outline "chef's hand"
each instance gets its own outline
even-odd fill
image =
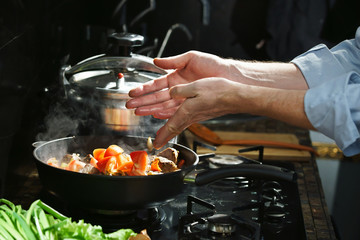
[[[154,59],[154,63],[159,67],[165,69],[170,69],[175,70],[170,73],[157,79],[148,82],[139,87],[133,89],[129,92],[129,96],[133,98],[127,102],[126,107],[129,108],[136,108],[135,113],[137,115],[152,115],[157,118],[164,119],[168,118],[171,115],[163,115],[164,112],[158,110],[169,109],[167,113],[172,112],[173,114],[184,100],[183,98],[171,98],[168,89],[179,84],[189,83],[203,78],[212,77],[226,77],[229,72],[229,68],[227,64],[227,60],[213,55],[196,51],[192,51],[173,57]]]
[[[172,87],[169,92],[170,97],[175,100],[180,99],[182,102],[175,112],[171,109],[158,110],[158,114],[169,117],[166,124],[158,130],[153,144],[155,148],[160,148],[170,140],[176,136],[193,123],[209,119],[227,114],[244,113],[261,116],[265,116],[283,121],[290,124],[308,129],[314,129],[307,117],[304,110],[304,96],[307,90],[291,90],[271,88],[240,83],[223,78],[205,78],[190,83],[177,85]]]
[[[250,112],[251,104],[245,104],[239,108],[242,99],[239,96],[239,92],[244,91],[241,89],[249,87],[243,84],[238,83],[222,78],[205,78],[190,83],[177,85],[171,88],[169,92],[170,97],[175,100],[181,99],[182,102],[175,112],[171,108],[160,110],[157,113],[163,116],[170,117],[166,124],[158,130],[154,143],[154,148],[160,148],[170,140],[182,132],[182,131],[193,123],[206,120],[226,114],[233,113],[241,111],[246,112]]]

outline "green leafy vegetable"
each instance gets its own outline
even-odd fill
[[[81,240],[128,240],[129,237],[138,235],[133,230],[129,229],[121,229],[115,232],[108,234],[104,233],[101,226],[94,226],[81,220],[77,222],[73,221],[69,218],[63,215],[40,200],[35,200],[26,212],[20,205],[16,205],[5,199],[0,199],[0,240]]]

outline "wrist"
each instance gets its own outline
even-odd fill
[[[297,126],[309,129],[313,128],[309,120],[306,115],[304,107],[304,97],[307,90],[289,90],[273,88],[262,87],[256,86],[247,86],[242,93],[244,98],[243,104],[246,108],[244,112],[248,113],[253,115],[264,116],[275,119]]]
[[[256,115],[262,115],[264,106],[268,104],[267,99],[264,95],[263,88],[258,86],[250,85],[236,82],[228,81],[232,83],[228,88],[229,90],[223,94],[221,98],[217,100],[227,109],[226,113],[234,114],[241,113],[246,113]]]

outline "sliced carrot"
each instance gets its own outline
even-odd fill
[[[139,159],[144,157],[147,156],[147,152],[145,151],[134,151],[130,153],[130,156],[133,161],[135,160],[136,161],[140,160]]]
[[[146,151],[135,151],[130,153],[130,156],[134,164],[132,168],[131,173],[134,175],[147,175],[146,171],[148,166],[148,163],[149,159]]]
[[[97,167],[98,160],[96,160],[93,156],[90,161],[90,164],[99,170],[100,170],[98,166]]]
[[[130,165],[130,169],[131,168],[133,164],[134,164],[129,155],[124,154],[120,154],[116,156],[115,156],[117,163],[117,169],[120,170],[124,170],[124,169],[129,167]]]
[[[58,167],[58,160],[55,158],[51,158],[47,160],[47,164],[51,166]]]
[[[160,167],[159,166],[159,160],[158,159],[154,159],[156,160],[152,161],[151,166],[151,170],[153,171],[157,171],[161,172],[162,171]]]
[[[100,159],[96,159],[98,160],[98,163],[105,162],[106,162],[110,159],[113,158],[117,158],[114,156],[107,156],[109,157],[104,157]]]
[[[124,152],[124,150],[120,147],[117,145],[111,145],[105,150],[104,157],[113,156],[115,156],[120,154]]]
[[[102,148],[98,148],[93,150],[93,155],[95,159],[99,160],[103,158],[105,153],[105,150],[107,149]]]
[[[132,161],[129,161],[125,163],[120,166],[118,166],[118,169],[124,172],[126,172],[131,170],[134,164]]]
[[[116,171],[117,167],[117,162],[115,157],[111,157],[107,162],[104,170],[105,173],[112,173]]]
[[[54,167],[59,167],[56,163],[52,162],[48,162],[47,164]]]
[[[186,160],[182,159],[177,163],[177,166],[178,168],[182,168],[183,164],[184,166],[185,161]]]
[[[107,163],[110,159],[114,158],[116,162],[116,158],[113,156],[108,156],[110,157],[106,157],[98,161],[97,164],[98,168],[100,172],[105,173],[106,171],[106,167]]]
[[[125,156],[127,155],[124,154],[120,154],[114,157],[116,158],[116,159],[119,166],[120,166],[125,163],[129,161],[131,161],[131,159]]]

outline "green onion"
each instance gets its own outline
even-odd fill
[[[23,237],[17,230],[13,225],[6,222],[2,219],[0,219],[0,225],[3,226],[8,233],[17,240],[21,240],[25,239]]]
[[[134,236],[137,234],[130,229],[121,229],[115,232],[109,234],[105,234],[100,226],[93,225],[86,223],[82,220],[76,222],[65,216],[56,210],[39,200],[34,201],[30,206],[28,210],[24,210],[20,205],[15,205],[11,202],[5,199],[0,199],[0,240],[80,240],[128,240],[129,236]]]
[[[15,207],[15,206],[11,201],[1,198],[3,199],[0,199],[0,203],[4,203],[10,207],[12,208],[10,209],[14,209]]]
[[[29,225],[28,225],[24,219],[24,217],[19,215],[15,212],[13,212],[14,216],[18,221],[18,222],[20,225],[24,233],[25,233],[26,239],[33,240],[37,240]]]
[[[38,203],[37,203],[39,207],[40,207],[47,212],[56,218],[60,220],[64,220],[68,218],[68,217],[65,216],[51,207],[39,200],[38,199]]]
[[[37,200],[33,202],[30,206],[30,207],[26,213],[26,220],[27,224],[30,224],[32,215],[33,215],[34,209],[35,209],[37,205],[40,200]]]
[[[10,240],[14,239],[2,225],[0,225],[0,236],[4,237],[6,240]]]

